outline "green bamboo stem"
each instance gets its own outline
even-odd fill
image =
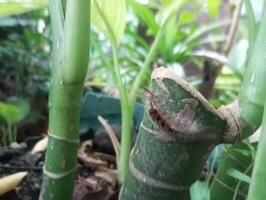
[[[121,152],[118,164],[118,175],[119,183],[123,183],[125,179],[127,170],[128,168],[128,161],[131,148],[132,144],[131,143],[131,136],[132,121],[133,115],[132,108],[130,108],[128,104],[128,100],[125,87],[122,81],[122,79],[120,73],[118,62],[118,58],[117,49],[114,48],[113,51],[114,68],[114,72],[117,82],[117,86],[119,90],[120,97],[120,101],[122,117],[122,128],[121,147]]]
[[[120,194],[120,200],[147,199],[152,199],[156,200],[167,199],[190,199],[189,190],[190,186],[196,181],[207,158],[212,149],[219,143],[229,143],[237,141],[239,134],[237,124],[232,117],[230,108],[223,107],[217,110],[212,107],[203,96],[187,83],[179,78],[170,71],[164,68],[155,69],[152,75],[150,99],[151,103],[147,103],[144,117],[140,129],[136,143],[130,155],[129,168],[128,176]],[[164,129],[165,124],[170,124],[171,128],[176,130]],[[157,114],[151,114],[155,108]]]
[[[117,162],[118,168],[118,175],[119,183],[123,183],[125,179],[127,168],[128,170],[128,159],[131,147],[131,132],[132,122],[133,112],[130,110],[133,110],[129,107],[128,103],[128,99],[125,84],[124,86],[120,72],[118,60],[118,50],[116,38],[112,28],[105,15],[100,8],[100,7],[97,1],[95,1],[95,7],[100,15],[109,32],[112,46],[113,60],[112,75],[114,77],[114,81],[119,91],[120,97],[121,112],[122,116],[121,145],[121,152],[119,160],[118,164]]]
[[[156,36],[155,41],[154,41],[146,59],[143,67],[140,73],[137,77],[132,88],[126,107],[122,97],[121,100],[122,120],[122,124],[121,151],[121,155],[119,159],[118,168],[118,175],[119,181],[120,183],[124,183],[128,169],[129,157],[130,151],[132,146],[131,141],[131,130],[133,114],[133,109],[135,105],[136,101],[137,94],[140,86],[143,82],[143,81],[148,74],[150,69],[149,68],[150,64],[154,58],[156,51],[158,48],[159,42],[163,34],[163,30],[160,30]],[[122,93],[120,91],[120,97]]]
[[[50,0],[49,5],[51,17],[53,36],[52,76],[49,97],[49,138],[44,167],[44,172],[42,190],[40,195],[40,199],[58,199],[71,200],[72,196],[76,171],[77,151],[79,140],[79,136],[78,132],[79,126],[79,119],[80,101],[83,90],[83,85],[87,70],[89,56],[90,10],[90,0],[67,0],[65,16],[62,6],[61,0]]]
[[[261,136],[259,142],[258,148],[256,153],[255,164],[252,173],[252,178],[249,191],[248,194],[248,200],[264,200],[266,196],[266,192],[265,188],[266,182],[266,169],[265,171],[266,162],[265,158],[266,146],[266,105],[264,108],[264,114],[262,127]]]
[[[146,77],[150,77],[149,76],[151,69],[150,65],[156,55],[158,48],[159,45],[165,29],[161,28],[156,35],[156,36],[149,51],[144,63],[143,67],[142,67],[140,72],[136,78],[136,79],[133,84],[132,89],[130,93],[129,102],[130,107],[132,107],[135,105],[138,92]]]

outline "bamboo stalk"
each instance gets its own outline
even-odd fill
[[[237,125],[229,112],[229,108],[222,107],[216,111],[200,93],[186,82],[178,77],[170,71],[164,68],[155,69],[152,75],[150,97],[150,103],[147,104],[145,113],[135,145],[130,155],[128,176],[120,194],[120,199],[132,200],[137,199],[177,199],[181,200],[186,199],[190,199],[189,188],[196,181],[209,154],[215,146],[220,143],[232,143],[237,141],[239,133]]]
[[[79,140],[78,127],[79,129],[79,119],[80,101],[83,90],[83,85],[87,69],[89,56],[90,10],[90,0],[67,0],[65,14],[60,0],[50,0],[49,5],[51,17],[53,37],[52,76],[49,97],[49,140],[43,172],[43,181],[42,190],[40,195],[40,199],[62,199],[66,200],[72,198],[76,169],[77,155],[77,151]]]

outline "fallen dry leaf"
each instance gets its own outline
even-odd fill
[[[115,150],[116,158],[117,164],[120,156],[120,144],[111,126],[110,125],[103,117],[99,116],[98,115],[98,119],[103,126],[105,128],[108,135],[112,143],[114,150]]]
[[[100,178],[95,176],[90,176],[86,178],[82,177],[80,177],[76,182],[73,196],[73,200],[92,200],[90,199],[97,200],[108,200],[112,197],[115,192],[114,188],[110,185]]]
[[[97,168],[94,173],[96,177],[99,177],[103,179],[109,183],[114,187],[115,187],[117,180],[117,170],[111,169],[106,167],[100,166],[98,167]]]
[[[102,153],[98,152],[94,152],[92,149],[92,140],[88,140],[82,144],[78,151],[78,157],[82,162],[88,166],[96,167],[99,166],[106,166],[106,167],[110,165],[110,163],[115,163],[115,157],[112,155]]]

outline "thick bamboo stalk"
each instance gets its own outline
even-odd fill
[[[89,54],[90,0],[67,0],[65,16],[62,6],[61,0],[50,0],[49,4],[51,15],[53,38],[52,76],[51,85],[49,95],[49,139],[44,168],[43,173],[43,184],[40,199],[65,199],[63,200],[71,199],[74,185],[77,157],[77,149],[79,141],[79,133],[78,135],[80,102],[83,90],[83,86],[88,64]]]
[[[209,154],[215,146],[220,143],[232,143],[237,141],[240,133],[238,125],[235,121],[231,111],[239,112],[235,104],[230,107],[223,107],[218,110],[214,109],[200,93],[187,83],[179,78],[170,71],[164,68],[159,68],[154,71],[152,75],[151,86],[149,94],[151,102],[147,104],[145,114],[140,129],[136,143],[131,153],[129,164],[129,172],[125,183],[122,188],[120,195],[120,200],[147,199],[159,200],[164,199],[190,199],[189,190],[190,186],[196,181]]]

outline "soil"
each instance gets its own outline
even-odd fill
[[[106,154],[106,148],[109,149],[110,143],[108,147],[102,146],[98,144],[94,140],[90,139],[82,142],[87,142],[86,150],[82,153],[86,155],[84,160],[84,155],[78,159],[77,175],[75,187],[73,196],[73,200],[84,200],[88,199],[101,200],[114,200],[118,199],[118,192],[116,182],[116,169],[115,156],[111,154]],[[43,152],[32,155],[30,152],[34,145],[41,137],[26,138],[28,139],[26,141],[19,144],[14,144],[8,147],[0,147],[0,178],[10,174],[23,171],[28,171],[27,175],[15,189],[1,196],[0,195],[0,200],[38,200],[42,181],[42,168],[44,161],[45,153]],[[102,149],[104,152],[97,152]]]

